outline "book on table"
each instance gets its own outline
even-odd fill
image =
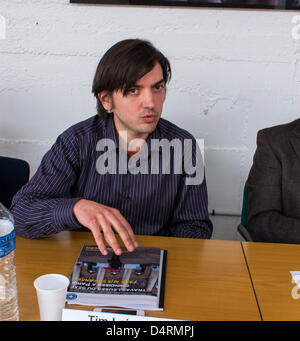
[[[148,247],[140,247],[129,253],[125,248],[122,248],[122,255],[118,256],[109,248],[106,256],[101,254],[97,246],[93,245],[85,245],[82,249],[73,269],[70,279],[70,283],[67,294],[67,300],[68,304],[75,304],[97,306],[107,306],[124,307],[133,309],[156,310],[163,310],[166,268],[167,251],[158,248]]]

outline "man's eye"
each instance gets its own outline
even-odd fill
[[[134,95],[138,93],[138,89],[134,88],[130,88],[132,89],[129,89],[128,94],[130,94]]]
[[[163,84],[159,84],[155,86],[155,90],[158,91],[162,91],[165,87],[165,85]]]

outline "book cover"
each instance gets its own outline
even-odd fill
[[[67,299],[68,304],[75,304],[99,306],[114,306],[125,307],[135,309],[158,310],[163,310],[167,251],[158,248],[146,247],[140,247],[130,253],[123,247],[121,256],[115,255],[112,249],[108,248],[109,253],[105,256],[100,253],[97,246],[93,245],[84,245],[70,276],[70,284],[68,288]]]

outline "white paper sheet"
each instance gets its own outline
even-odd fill
[[[293,281],[296,283],[299,288],[300,288],[300,271],[290,271],[290,272],[292,276]]]

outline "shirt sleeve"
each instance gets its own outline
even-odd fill
[[[75,138],[68,137],[65,133],[58,137],[55,143],[52,147],[45,155],[36,173],[28,183],[17,193],[13,199],[11,207],[11,211],[14,217],[16,234],[28,238],[37,238],[57,233],[63,230],[71,230],[81,227],[74,216],[72,210],[73,206],[80,198],[67,198],[67,192],[75,181],[80,168],[80,164],[78,143]]]
[[[208,209],[207,189],[205,176],[203,159],[197,142],[193,138],[192,154],[187,149],[184,153],[184,158],[185,162],[184,167],[184,174],[180,188],[177,194],[173,215],[169,226],[170,226],[171,235],[176,237],[199,238],[211,238],[213,227],[212,223],[209,218]]]

